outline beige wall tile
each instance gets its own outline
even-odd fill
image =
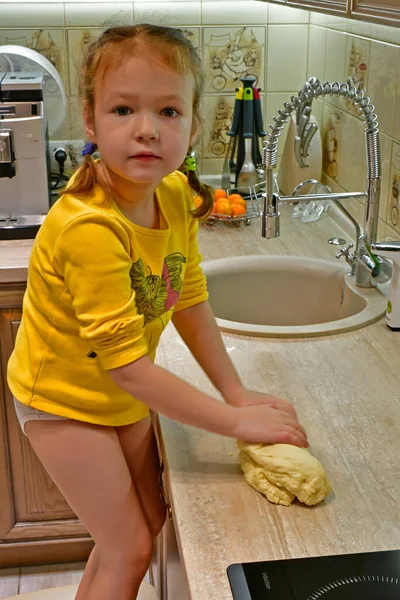
[[[331,84],[337,81],[340,83],[345,82],[346,49],[347,34],[331,30],[327,30],[326,45],[324,81],[329,81]],[[336,107],[343,108],[343,99],[332,96],[327,96],[325,101]]]
[[[346,31],[346,24],[348,20],[344,18],[337,15],[332,15],[310,12],[310,22],[311,24],[323,26],[328,28],[337,30],[342,31]]]
[[[64,26],[64,5],[60,2],[55,2],[43,4],[38,2],[32,3],[0,2],[0,27],[53,27]]]
[[[377,24],[372,24],[371,37],[374,39],[389,43],[400,45],[400,28],[397,26],[389,26]]]
[[[60,140],[69,140],[71,137],[71,133],[69,113],[69,97],[67,97],[67,109],[65,117],[59,128],[55,131],[50,134],[50,139],[55,141]],[[52,97],[51,96],[46,98],[45,103],[46,113],[50,111],[50,114],[57,114],[59,110],[60,102],[58,96]]]
[[[270,93],[266,94],[266,109],[264,123],[264,129],[266,129],[269,124],[273,123],[273,117],[278,115],[277,110],[283,108],[284,102],[289,101],[292,95],[297,95],[297,91],[290,91],[292,92],[278,93]],[[290,123],[286,123],[280,135],[278,145],[278,156],[282,156],[286,140],[289,124]]]
[[[366,165],[364,149],[365,148],[364,137],[364,124],[358,119],[353,116],[341,113],[342,133],[340,149],[340,158],[338,166],[338,174],[337,179],[340,184],[349,191],[362,191],[366,189]]]
[[[70,112],[71,134],[71,139],[78,142],[87,141],[86,138],[83,126],[82,107],[81,101],[79,96],[74,95],[69,97]]]
[[[322,84],[324,80],[325,70],[326,43],[327,29],[312,25],[310,25],[309,32],[308,58],[307,75],[307,80],[311,77],[317,77]]]
[[[388,135],[393,135],[395,106],[396,98],[397,78],[400,61],[400,47],[373,41],[371,43],[370,64],[368,82],[368,93],[375,108],[378,119],[380,131],[382,131]]]
[[[372,38],[373,24],[371,23],[350,19],[346,19],[344,25],[344,30],[354,35]]]
[[[388,225],[386,225],[384,233],[384,241],[400,241],[400,232],[398,232],[394,229],[392,228]]]
[[[236,0],[232,1],[227,4],[225,0],[220,1],[216,0],[213,2],[202,2],[202,25],[235,25],[235,24],[242,25],[244,21],[244,15],[246,25],[254,24],[259,25],[266,24],[268,17],[268,4],[254,0],[247,2],[244,7],[242,0]]]
[[[95,3],[85,2],[80,3],[68,2],[65,5],[65,21],[67,27],[107,27],[121,25],[133,25],[133,6],[132,2],[99,2]]]
[[[283,5],[269,4],[268,21],[269,24],[298,24],[309,23],[309,17],[310,13],[306,10],[301,10]]]
[[[315,117],[320,130],[322,129],[323,111],[323,100],[319,99],[317,99],[313,101],[312,106],[312,113]]]
[[[347,36],[345,33],[327,30],[326,46],[325,71],[325,80],[332,82],[338,81],[343,82],[344,81],[346,60],[346,48]]]
[[[201,1],[193,2],[195,1],[183,2],[172,1],[170,2],[134,2],[134,23],[151,23],[159,25],[172,26],[180,26],[201,25]]]
[[[203,31],[203,45],[204,67],[206,74],[206,92],[233,92],[240,84],[240,79],[247,75],[254,75],[257,79],[257,85],[264,91],[264,67],[266,40],[266,27],[250,27],[234,28],[205,27]]]
[[[267,80],[267,88],[268,92],[282,92],[302,88],[306,79],[307,67],[308,31],[308,25],[268,25],[268,32]]]
[[[223,159],[219,158],[219,159],[215,158],[211,159],[202,159],[201,163],[202,169],[202,174],[222,175],[223,163]]]

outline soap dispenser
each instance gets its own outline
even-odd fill
[[[391,260],[393,263],[393,268],[386,313],[386,323],[391,330],[396,331],[400,331],[400,242],[383,242],[381,243],[371,244],[371,251],[378,256]]]

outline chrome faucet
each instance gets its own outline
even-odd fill
[[[381,178],[381,162],[378,121],[372,103],[362,90],[357,90],[353,85],[327,82],[321,85],[317,78],[311,77],[298,95],[290,97],[290,102],[284,102],[284,110],[278,109],[278,116],[273,117],[274,123],[268,127],[272,130],[267,133],[267,139],[263,144],[263,168],[265,172],[265,191],[262,195],[263,199],[262,226],[262,236],[267,239],[275,238],[280,235],[280,214],[278,209],[280,202],[298,202],[299,195],[281,196],[274,192],[274,184],[273,171],[277,163],[278,140],[284,124],[294,111],[306,102],[310,103],[313,99],[328,96],[340,96],[348,99],[359,108],[364,118],[368,187],[366,191],[354,192],[301,195],[301,200],[333,201],[348,214],[339,201],[354,198],[366,198],[364,226],[364,231],[362,235],[357,231],[357,247],[354,253],[342,252],[346,259],[352,266],[352,271],[356,278],[356,285],[363,287],[371,287],[376,283],[382,283],[390,278],[391,266],[388,261],[372,254],[371,247],[377,240],[377,235]]]

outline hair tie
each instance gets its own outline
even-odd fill
[[[93,143],[89,142],[87,143],[86,143],[82,151],[82,157],[83,157],[88,154],[91,155],[97,150],[97,145]]]
[[[185,159],[184,161],[185,169],[188,171],[196,171],[197,167],[196,163],[196,159],[194,155],[190,154],[188,154]]]

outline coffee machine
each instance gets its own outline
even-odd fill
[[[43,93],[44,77],[41,72],[0,72],[0,239],[34,238],[50,207],[50,172],[49,149],[46,120],[44,113]]]

